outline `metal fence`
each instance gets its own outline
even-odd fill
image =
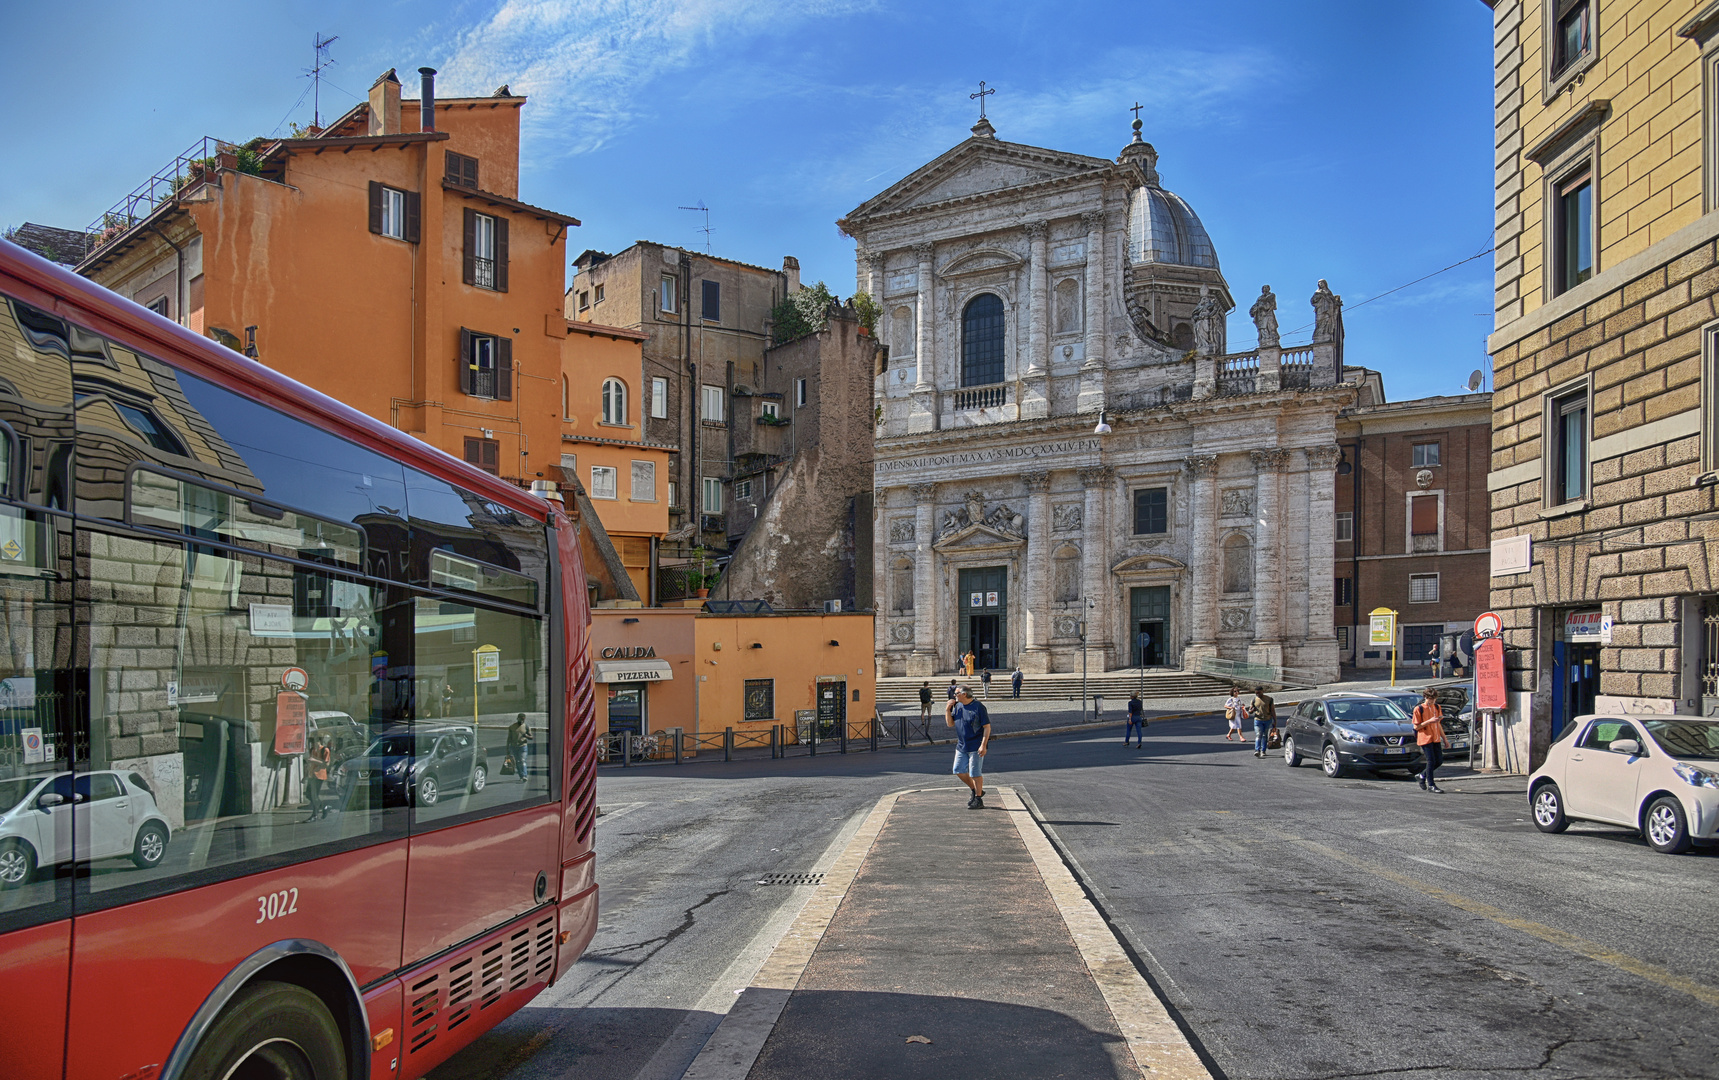
[[[732,761],[738,751],[768,751],[769,760],[798,756],[875,752],[880,749],[903,748],[918,740],[931,741],[929,731],[914,719],[902,717],[773,725],[768,728],[738,729],[730,727],[710,732],[661,731],[643,735],[631,732],[602,733],[597,736],[598,764],[624,767],[653,762],[681,762],[720,754],[723,761]]]

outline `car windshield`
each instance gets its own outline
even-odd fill
[[[1411,712],[1419,704],[1421,696],[1413,694],[1403,695],[1385,695],[1386,699],[1395,705],[1406,713]]]
[[[1326,705],[1333,720],[1340,722],[1379,721],[1407,722],[1408,716],[1388,699],[1338,699],[1326,701]]]
[[[366,750],[366,755],[372,757],[401,757],[413,755],[415,751],[413,736],[405,734],[380,737]]]
[[[0,780],[0,813],[9,812],[19,804],[40,781],[41,776]]]
[[[1671,756],[1684,759],[1719,760],[1719,723],[1690,720],[1645,720],[1641,723]]]

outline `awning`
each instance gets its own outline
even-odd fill
[[[662,681],[672,680],[672,670],[668,661],[657,659],[627,660],[596,661],[597,682],[604,683]]]

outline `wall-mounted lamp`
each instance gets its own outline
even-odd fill
[[[750,647],[753,649],[762,649],[763,647],[762,643],[758,642],[753,642]]]
[[[1340,461],[1337,466],[1336,471],[1338,475],[1348,476],[1352,473],[1353,467],[1347,458],[1345,449],[1341,453]]]
[[[637,617],[627,617],[622,620],[623,624],[630,624],[637,623],[641,620]]]
[[[1108,424],[1105,418],[1105,411],[1101,409],[1099,420],[1094,429],[1094,434],[1102,436],[1112,433],[1112,426]]]
[[[485,439],[493,438],[493,429],[479,428],[480,432]]]
[[[840,645],[839,641],[835,639],[831,639],[829,642],[829,646],[836,647]]]

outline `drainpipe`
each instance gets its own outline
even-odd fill
[[[688,447],[690,466],[687,485],[689,522],[694,526],[695,547],[702,545],[701,513],[702,509],[701,415],[701,408],[698,364],[692,355],[692,337],[690,284],[691,276],[690,255],[683,250],[680,257],[681,303],[683,346],[688,382],[686,397],[690,417]]]
[[[1357,668],[1360,660],[1359,619],[1362,611],[1359,572],[1359,562],[1362,532],[1360,515],[1361,477],[1361,452],[1365,441],[1358,436],[1352,445],[1354,460],[1352,464],[1352,536],[1351,541],[1352,563],[1352,634],[1357,640],[1353,643]]]
[[[157,236],[174,251],[176,260],[175,287],[175,321],[182,326],[186,325],[186,305],[188,301],[188,292],[185,279],[185,262],[184,251],[179,245],[175,244],[161,231],[156,223],[152,223],[145,227]]]

